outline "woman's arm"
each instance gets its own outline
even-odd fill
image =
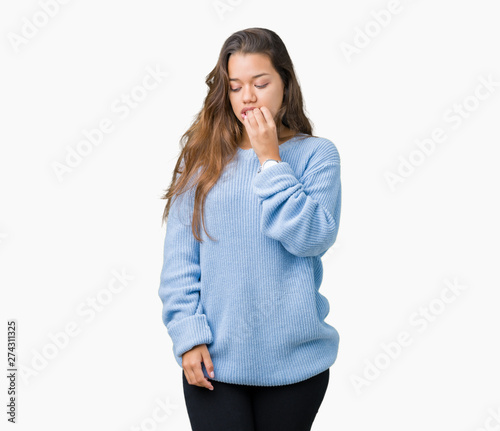
[[[299,181],[290,165],[283,161],[264,170],[256,175],[253,181],[253,189],[258,196],[262,207],[261,223],[260,227],[263,234],[281,242],[285,249],[294,255],[302,257],[322,255],[335,243],[339,227],[341,200],[340,158],[336,148],[330,140],[328,145],[324,145],[312,156],[304,173]]]
[[[202,309],[200,299],[201,275],[199,253],[200,253],[199,242],[194,238],[191,228],[191,218],[193,210],[193,204],[192,193],[189,191],[173,200],[167,221],[167,226],[164,244],[164,257],[160,280],[159,295],[163,303],[162,316],[163,321],[173,342],[173,349],[176,356],[182,359],[182,354],[200,344],[210,344],[213,340],[213,336]]]

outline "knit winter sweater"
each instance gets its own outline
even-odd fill
[[[329,312],[329,302],[319,291],[323,276],[322,256],[335,242],[339,227],[341,203],[340,160],[337,148],[329,139],[298,135],[279,146],[281,162],[270,166],[258,173],[260,162],[254,150],[238,148],[236,157],[227,164],[220,178],[208,194],[205,203],[205,226],[213,242],[201,228],[202,244],[194,238],[191,228],[191,219],[194,202],[194,188],[173,200],[167,222],[159,294],[163,304],[162,318],[173,344],[173,353],[178,364],[182,367],[182,354],[200,344],[206,344],[214,366],[214,381],[248,385],[275,386],[295,383],[309,378],[329,368],[336,360],[340,336],[336,329],[324,321]],[[206,368],[202,365],[204,376],[209,377]]]

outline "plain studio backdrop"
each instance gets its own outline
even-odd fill
[[[0,18],[2,37],[1,98],[0,211],[1,355],[7,377],[7,321],[16,320],[16,418],[19,431],[47,428],[54,430],[190,430],[182,392],[181,369],[174,360],[171,341],[163,324],[158,291],[165,227],[160,224],[165,201],[159,198],[168,186],[180,147],[179,140],[202,105],[206,92],[205,77],[216,63],[223,41],[234,32],[251,27],[270,27],[283,39],[294,63],[315,134],[330,139],[338,148],[342,164],[342,211],[338,240],[323,258],[324,279],[320,290],[331,303],[327,320],[340,334],[339,352],[313,430],[472,430],[497,426],[500,420],[499,318],[498,223],[500,77],[498,2],[493,0],[307,1],[213,0],[203,1],[23,1],[3,3]],[[2,382],[3,422],[7,422],[9,379]]]

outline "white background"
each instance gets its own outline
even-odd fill
[[[273,29],[284,41],[294,63],[315,134],[334,141],[342,160],[342,212],[338,240],[323,258],[325,274],[321,291],[331,302],[327,320],[340,334],[339,356],[331,369],[330,384],[312,430],[476,430],[488,423],[497,430],[500,418],[499,323],[498,222],[500,75],[498,1],[402,0],[386,26],[377,25],[387,1],[159,1],[69,1],[50,17],[38,1],[3,2],[0,15],[1,43],[0,213],[1,353],[5,376],[7,319],[17,319],[18,334],[17,429],[88,430],[190,430],[182,390],[181,369],[174,360],[171,341],[161,320],[161,303],[158,294],[165,226],[160,224],[165,201],[160,198],[169,183],[180,148],[179,140],[202,105],[206,92],[205,78],[216,63],[223,41],[234,32],[251,26]],[[116,127],[69,172],[57,177],[53,163],[64,164],[69,150],[84,139],[83,131],[95,128],[108,117]],[[144,95],[123,119],[111,108],[125,94]],[[429,139],[439,127],[447,136],[419,160],[417,140]],[[149,67],[167,74],[152,91],[138,92]],[[413,156],[413,170],[392,187],[387,177]],[[120,291],[105,296],[115,272],[129,275]],[[411,342],[389,357],[383,345],[394,344],[403,331]],[[459,104],[465,108],[459,124],[446,119]],[[93,316],[81,313],[93,298],[99,307]],[[25,27],[44,16],[49,18],[30,34]],[[2,379],[2,406],[6,412],[8,380]],[[341,46],[361,47],[348,57]],[[360,32],[373,32],[363,48]],[[234,4],[218,14],[215,6]],[[493,83],[488,93],[480,79]],[[354,377],[366,380],[360,388],[354,383]],[[415,320],[425,307],[429,314]],[[58,334],[59,348],[52,339]]]

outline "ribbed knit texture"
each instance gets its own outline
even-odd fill
[[[319,291],[323,276],[321,257],[335,242],[339,228],[341,201],[340,158],[336,146],[328,139],[298,135],[278,146],[282,162],[257,173],[260,163],[253,149],[237,149],[238,154],[226,167],[219,180],[209,193],[205,203],[205,220],[207,232],[217,241],[210,240],[201,228],[203,243],[199,243],[192,234],[191,223],[194,199],[194,188],[173,201],[167,222],[159,294],[163,304],[162,317],[173,343],[173,353],[178,364],[182,367],[182,354],[200,344],[206,344],[214,365],[215,381],[248,385],[275,386],[295,383],[309,378],[329,368],[336,360],[340,336],[336,329],[324,321],[330,310],[329,302]],[[209,377],[203,365],[203,374]]]

